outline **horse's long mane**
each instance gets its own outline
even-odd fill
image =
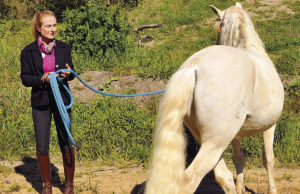
[[[234,6],[229,8],[225,11],[224,16],[220,24],[220,30],[217,44],[222,45],[227,45],[229,46],[243,48],[247,50],[253,50],[257,52],[265,57],[269,58],[265,50],[264,45],[254,28],[254,26],[249,16],[243,9],[239,7]]]

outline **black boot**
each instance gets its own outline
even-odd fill
[[[51,168],[50,163],[49,154],[45,155],[44,156],[38,153],[36,154],[39,168],[40,172],[43,182],[43,189],[42,194],[52,194],[51,176]]]

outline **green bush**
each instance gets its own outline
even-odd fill
[[[28,23],[26,20],[0,20],[0,38],[4,37],[7,34],[14,34],[22,30]]]
[[[76,9],[65,12],[64,16],[64,20],[67,24],[65,31],[65,36],[66,42],[72,46],[73,50],[81,54],[92,56],[99,59],[107,57],[111,55],[115,55],[120,54],[125,51],[126,46],[128,46],[126,38],[130,33],[130,27],[127,21],[121,17],[120,10],[117,6],[108,7],[100,1],[92,1],[83,6],[78,9]]]
[[[32,17],[35,11],[39,10],[40,8],[38,1],[22,0],[9,0],[11,1],[5,0],[0,0],[0,11],[1,11],[0,15],[0,19],[28,19]]]
[[[26,0],[0,0],[0,19],[31,19],[35,12],[42,10],[50,10],[54,12],[59,22],[60,20],[61,22],[62,13],[67,10],[77,8],[82,5],[83,5],[88,1],[86,0],[77,0],[73,1],[67,0],[59,0],[61,1],[53,0],[40,0],[36,1]]]
[[[9,7],[6,3],[5,0],[0,0],[0,19],[1,19],[5,18],[7,14],[9,11]]]
[[[73,1],[67,0],[62,0],[56,1],[58,0],[42,0],[40,3],[40,7],[45,10],[45,9],[50,10],[54,12],[59,22],[60,21],[61,21],[63,14],[65,11],[77,8],[86,4],[88,0],[77,0]]]

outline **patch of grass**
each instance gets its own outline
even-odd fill
[[[75,85],[74,88],[80,91],[84,89],[86,87],[80,83],[79,83]]]
[[[0,172],[1,176],[5,176],[3,177],[10,175],[8,174],[12,173],[12,169],[6,166],[0,165]]]
[[[134,88],[127,88],[123,90],[122,93],[125,94],[136,94],[137,92],[138,91]]]
[[[293,175],[289,174],[284,174],[282,178],[287,181],[291,181],[293,179]]]
[[[105,97],[100,99],[95,99],[88,108],[84,103],[78,102],[74,103],[73,113],[74,123],[73,125],[74,129],[74,136],[78,143],[77,150],[79,158],[83,158],[96,159],[100,156],[103,160],[112,161],[123,159],[128,160],[132,159],[137,160],[146,161],[150,153],[149,146],[152,140],[152,131],[154,123],[153,115],[138,109],[138,106],[129,101],[119,101],[117,98]]]
[[[244,177],[245,175],[244,180],[245,183],[250,183],[257,182],[257,178],[256,178],[249,176],[248,177],[245,173]]]
[[[292,174],[283,173],[285,174],[280,177],[276,177],[275,180],[278,181],[284,181],[282,180],[286,181],[290,181],[294,178]]]
[[[121,173],[125,173],[124,174],[129,172],[129,170],[125,168],[121,170]]]
[[[88,182],[87,182],[80,184],[75,184],[75,193],[78,193],[88,191],[93,192],[91,193],[96,194],[98,193],[97,188],[98,187],[98,183],[95,184],[91,182],[90,178],[88,178]]]
[[[294,153],[299,153],[300,151],[300,120],[299,115],[289,114],[284,112],[279,121],[277,125],[277,130],[275,130],[275,134],[274,147],[275,156],[280,162],[281,160],[281,165],[292,166],[290,167],[295,167],[300,164],[297,162],[300,161],[300,155]]]
[[[32,187],[29,187],[27,190],[27,192],[33,193],[37,191]]]
[[[9,187],[8,192],[16,192],[20,191],[21,187],[22,186],[16,183],[13,184]]]
[[[84,78],[85,82],[89,82],[92,81],[92,77],[90,75],[86,75]]]

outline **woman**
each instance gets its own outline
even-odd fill
[[[37,13],[33,16],[32,25],[33,34],[35,41],[24,48],[21,53],[21,73],[20,75],[23,85],[27,87],[32,87],[31,96],[32,115],[33,119],[36,142],[36,154],[41,176],[43,180],[44,185],[42,193],[52,193],[50,160],[49,157],[49,147],[50,131],[52,116],[53,115],[56,127],[60,147],[63,157],[63,162],[65,177],[65,188],[64,193],[74,193],[73,183],[75,164],[74,152],[69,140],[61,118],[59,114],[49,82],[49,74],[60,69],[74,69],[71,57],[71,48],[65,43],[55,39],[57,28],[56,18],[52,11],[43,11]],[[70,80],[74,79],[74,75],[69,72],[64,71],[59,75],[65,84]],[[65,104],[70,104],[70,99],[66,91],[60,86],[60,91]],[[69,115],[71,119],[71,111],[69,110]]]

